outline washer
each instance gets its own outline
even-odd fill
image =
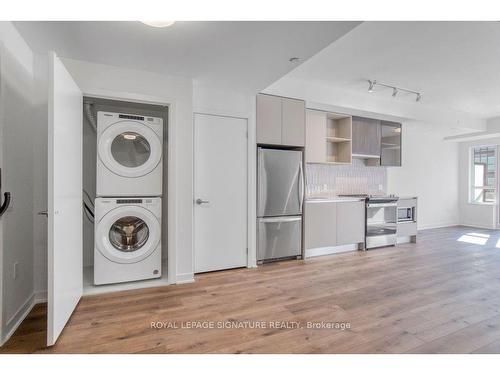
[[[162,174],[163,120],[160,118],[140,116],[118,113],[98,111],[97,116],[97,160],[96,195],[113,197],[124,196],[160,196],[162,192]]]
[[[94,284],[98,285],[157,278],[161,277],[161,198],[147,198],[125,197],[123,198],[97,198],[95,205],[95,236],[94,259]]]

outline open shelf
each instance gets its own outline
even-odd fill
[[[327,151],[326,160],[327,163],[342,164],[350,164],[352,161],[352,118],[349,116],[333,113],[327,113],[326,118],[326,153]]]

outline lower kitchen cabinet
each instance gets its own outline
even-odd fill
[[[339,246],[343,245],[363,243],[365,236],[365,205],[364,201],[345,202],[314,201],[306,202],[305,217],[305,250],[310,249]]]
[[[364,242],[365,238],[365,201],[359,201],[357,202],[345,202],[337,203],[336,215],[337,217],[337,245],[354,244]]]
[[[337,210],[337,203],[333,202],[307,202],[304,214],[305,216],[305,249],[319,248],[322,247],[335,246],[337,241],[337,230],[336,226],[337,218],[336,214]]]

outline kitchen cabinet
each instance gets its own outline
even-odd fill
[[[326,120],[326,113],[320,111],[308,110],[306,113],[306,139],[305,158],[307,163],[325,163],[326,161]]]
[[[306,202],[305,217],[305,250],[310,249],[339,246],[343,245],[364,243],[365,237],[365,201],[338,202],[322,201],[310,201]]]
[[[337,203],[333,202],[306,202],[306,209],[304,213],[305,217],[305,249],[319,248],[324,247],[335,246],[337,242],[337,213]]]
[[[371,158],[378,159],[380,158],[381,140],[381,135],[380,120],[358,117],[352,117],[352,151],[353,155],[359,158]]]
[[[356,158],[364,160],[365,164],[369,166],[401,166],[401,131],[402,127],[400,123],[388,121],[359,117],[354,116],[352,120],[352,156]]]
[[[305,102],[300,100],[269,95],[259,94],[257,97],[257,115],[256,119],[257,127],[257,143],[261,144],[290,146],[301,147],[305,147]]]
[[[401,143],[402,145],[401,138],[402,133],[401,132],[402,128],[400,123],[385,121],[381,121],[381,155],[380,164],[383,166],[401,166],[401,150],[402,152]]]
[[[305,103],[301,100],[282,98],[282,144],[292,146],[305,147]]]
[[[266,144],[274,144],[278,145],[281,144],[281,125],[282,117],[281,98],[279,97],[267,95],[257,95],[257,114],[256,118],[257,134],[257,143]]]
[[[344,164],[350,164],[352,151],[351,145],[352,127],[351,116],[314,110],[307,110],[306,117],[306,163],[313,163]]]
[[[337,217],[337,245],[351,244],[364,242],[365,238],[365,201],[360,201],[358,202],[345,202],[337,203],[336,215]]]

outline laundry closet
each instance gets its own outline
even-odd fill
[[[53,53],[49,53],[48,97],[47,210],[47,315],[47,345],[54,345],[83,295],[102,293],[170,284],[171,273],[166,270],[176,264],[172,255],[167,260],[167,219],[173,206],[167,203],[168,193],[167,174],[173,172],[168,166],[171,155],[168,144],[168,135],[174,122],[171,113],[175,112],[175,103],[162,97],[153,97],[121,91],[106,91],[90,88],[83,90],[68,70],[64,62]]]
[[[166,226],[167,216],[166,212],[167,161],[162,157],[168,153],[166,139],[169,107],[91,97],[83,97],[83,104],[82,176],[83,186],[83,295],[166,284],[167,280]]]

